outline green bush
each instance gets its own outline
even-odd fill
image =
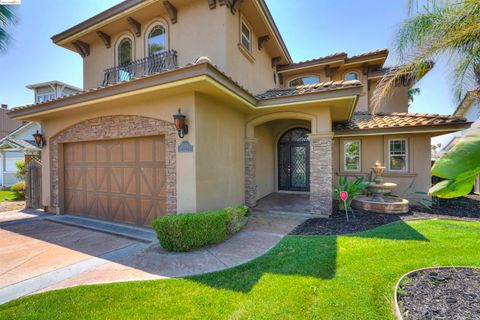
[[[232,235],[238,232],[244,225],[246,221],[246,217],[250,209],[246,206],[241,206],[243,207],[232,208],[228,208],[224,209],[227,213],[229,218],[227,224],[227,231],[229,235]]]
[[[21,181],[16,183],[11,186],[11,192],[12,190],[15,194],[16,200],[21,200],[25,199],[25,181]]]
[[[238,208],[230,208],[214,211],[210,211],[197,213],[177,214],[167,215],[154,220],[152,224],[162,247],[170,251],[183,252],[209,245],[217,244],[225,240],[227,235],[231,235],[239,231],[243,225],[248,211],[248,207],[240,207]]]

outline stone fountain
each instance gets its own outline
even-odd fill
[[[367,189],[371,195],[362,195],[355,198],[352,202],[352,206],[355,208],[378,213],[407,213],[409,210],[409,200],[398,198],[399,197],[387,196],[396,188],[397,184],[383,181],[383,174],[386,168],[377,161],[374,167],[371,168],[375,176],[374,181],[370,183]]]

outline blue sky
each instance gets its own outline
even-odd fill
[[[342,51],[352,55],[383,48],[391,48],[394,34],[400,24],[407,16],[407,0],[298,0],[294,1],[274,0],[267,0],[268,5],[293,58],[296,61],[319,57]],[[33,94],[24,85],[52,80],[58,80],[82,87],[82,60],[79,55],[55,45],[51,42],[50,37],[106,9],[121,1],[113,0],[22,0],[22,4],[17,8],[19,23],[10,30],[14,40],[6,54],[0,54],[0,102],[13,107],[33,102]],[[411,107],[410,112],[451,114],[455,105],[451,93],[448,74],[443,64],[438,64],[418,85],[422,90]],[[394,64],[395,60],[392,53],[387,64]]]

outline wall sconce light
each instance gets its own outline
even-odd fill
[[[42,133],[41,134],[38,130],[32,135],[34,138],[34,140],[37,146],[41,148],[42,147],[45,145],[46,145],[44,137]]]
[[[188,134],[188,127],[185,122],[185,120],[186,116],[183,114],[182,113],[180,108],[179,107],[177,114],[173,115],[175,126],[176,129],[180,138],[183,138],[185,134]]]

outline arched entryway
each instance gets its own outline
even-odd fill
[[[309,129],[298,127],[286,131],[279,139],[277,148],[278,150],[278,191],[287,191],[308,192],[310,189],[310,144],[308,135],[311,133]]]

